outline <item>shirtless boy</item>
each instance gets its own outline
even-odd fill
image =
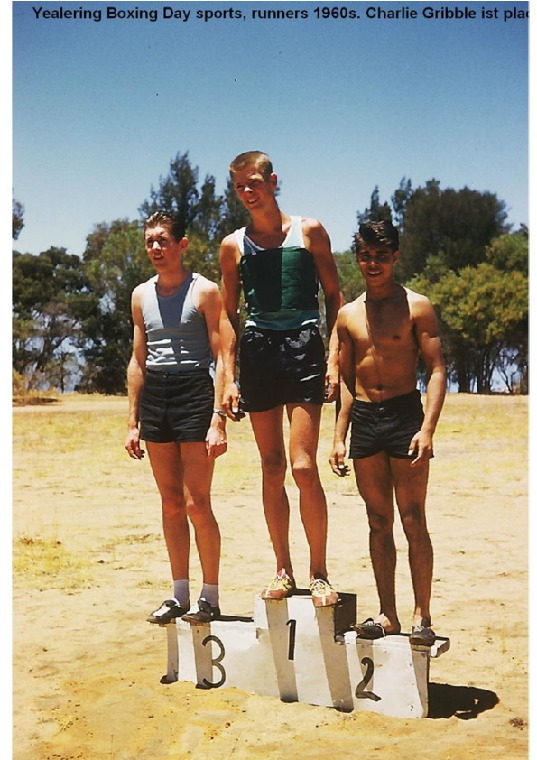
[[[327,232],[318,220],[282,213],[276,199],[277,178],[269,157],[263,153],[255,151],[238,155],[230,165],[230,175],[239,199],[250,214],[250,225],[227,236],[222,242],[220,257],[223,286],[222,322],[233,327],[232,342],[223,346],[225,378],[224,406],[233,420],[242,412],[248,412],[261,459],[265,516],[276,559],[276,574],[261,594],[264,599],[281,599],[294,593],[295,581],[289,546],[289,503],[284,483],[287,462],[283,429],[284,412],[290,422],[289,454],[292,473],[300,495],[300,512],[310,550],[310,591],[316,607],[336,604],[338,596],[328,581],[326,562],[327,526],[327,506],[316,463],[322,402],[334,400],[337,390],[337,350],[325,369],[325,350],[318,326],[320,317],[318,299],[319,282],[324,293],[328,332],[332,330],[340,303],[337,271]],[[247,314],[245,329],[240,339],[240,392],[235,382],[239,337],[239,299],[241,286],[244,291]]]
[[[395,283],[394,266],[399,256],[398,232],[388,221],[362,224],[356,237],[356,258],[366,285],[366,292],[341,309],[337,321],[341,383],[341,410],[337,420],[330,465],[336,474],[345,475],[346,436],[351,423],[350,456],[353,462],[358,490],[365,502],[368,519],[370,553],[380,605],[379,614],[356,626],[357,635],[370,639],[401,632],[401,624],[396,610],[395,587],[396,551],[393,532],[394,514],[394,494],[408,546],[415,605],[410,639],[413,644],[431,645],[435,640],[430,611],[433,559],[433,552],[426,522],[425,507],[430,459],[433,455],[433,436],[445,398],[446,376],[435,313],[428,298]],[[420,354],[429,375],[424,413],[417,385],[417,362]]]

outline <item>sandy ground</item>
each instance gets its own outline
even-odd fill
[[[159,503],[147,460],[132,463],[123,450],[126,399],[70,397],[53,406],[14,409],[13,486],[14,581],[13,634],[13,757],[17,760],[117,760],[289,758],[377,757],[386,760],[511,760],[528,757],[527,514],[527,398],[448,396],[435,442],[428,506],[429,524],[435,552],[433,617],[437,633],[450,638],[451,650],[431,663],[430,717],[414,721],[360,711],[350,713],[298,703],[291,704],[230,688],[199,690],[191,683],[160,684],[167,658],[165,629],[149,625],[144,618],[171,591],[167,560],[161,535]],[[213,492],[214,507],[223,535],[221,606],[227,614],[252,615],[254,597],[274,571],[260,500],[259,467],[248,420],[229,428],[230,450],[217,464]],[[328,554],[331,579],[339,590],[358,593],[358,618],[377,612],[376,594],[368,556],[365,511],[351,479],[338,480],[327,465],[334,408],[324,411],[319,460],[329,505],[330,527]],[[397,583],[400,615],[408,631],[413,606],[404,542],[399,524]],[[300,584],[307,583],[307,549],[297,513],[296,491],[291,483],[293,560]],[[200,587],[199,567],[194,553],[192,564],[193,594]]]

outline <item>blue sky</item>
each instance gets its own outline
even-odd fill
[[[280,205],[286,212],[318,217],[327,228],[335,251],[348,248],[355,226],[357,211],[368,207],[372,189],[378,184],[381,200],[388,200],[404,176],[416,187],[435,177],[442,186],[494,192],[505,204],[514,228],[528,220],[528,21],[522,18],[504,20],[505,11],[527,10],[528,2],[404,3],[347,2],[340,5],[361,18],[317,19],[317,2],[168,2],[137,2],[13,2],[13,194],[24,206],[25,228],[13,248],[37,254],[55,244],[80,255],[95,224],[121,218],[138,219],[138,209],[178,152],[188,152],[201,177],[215,175],[219,193],[224,189],[229,161],[242,150],[261,149],[271,154],[281,184]],[[101,20],[36,18],[33,7],[48,10],[101,10]],[[308,18],[269,21],[252,18],[252,10],[306,11]],[[470,9],[477,19],[424,18],[424,9]],[[105,18],[108,6],[121,13],[157,10],[157,20]],[[399,8],[417,12],[417,18],[395,19],[366,18],[368,7],[384,14]],[[198,20],[195,12],[230,10],[241,11],[243,18]],[[190,14],[189,21],[163,18],[165,7]],[[481,9],[497,13],[497,18],[481,19]]]

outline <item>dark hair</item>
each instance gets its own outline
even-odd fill
[[[399,234],[397,228],[387,219],[382,221],[376,221],[360,224],[358,233],[356,233],[355,238],[356,251],[358,254],[363,247],[372,247],[376,248],[381,247],[388,246],[393,254],[399,250]]]
[[[229,170],[232,180],[235,173],[243,169],[248,166],[254,165],[262,175],[265,180],[268,180],[273,172],[273,165],[268,155],[260,151],[250,151],[239,154],[231,163],[229,167]]]
[[[175,241],[178,242],[185,236],[185,223],[176,213],[159,210],[151,214],[144,222],[144,231],[149,228],[160,225],[164,225],[168,226]]]

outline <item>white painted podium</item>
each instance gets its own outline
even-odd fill
[[[344,711],[367,710],[394,717],[409,718],[427,717],[428,711],[428,689],[430,661],[449,649],[449,639],[438,636],[433,647],[411,646],[408,634],[392,635],[372,642],[358,637],[349,628],[356,620],[356,595],[342,593],[336,607],[315,608],[308,590],[298,590],[294,595],[280,601],[267,601],[255,596],[253,618],[226,616],[209,624],[192,625],[180,620],[167,625],[168,658],[167,673],[161,680],[166,684],[177,680],[194,682],[199,688],[235,687],[256,694],[276,697],[284,701],[333,707]]]

